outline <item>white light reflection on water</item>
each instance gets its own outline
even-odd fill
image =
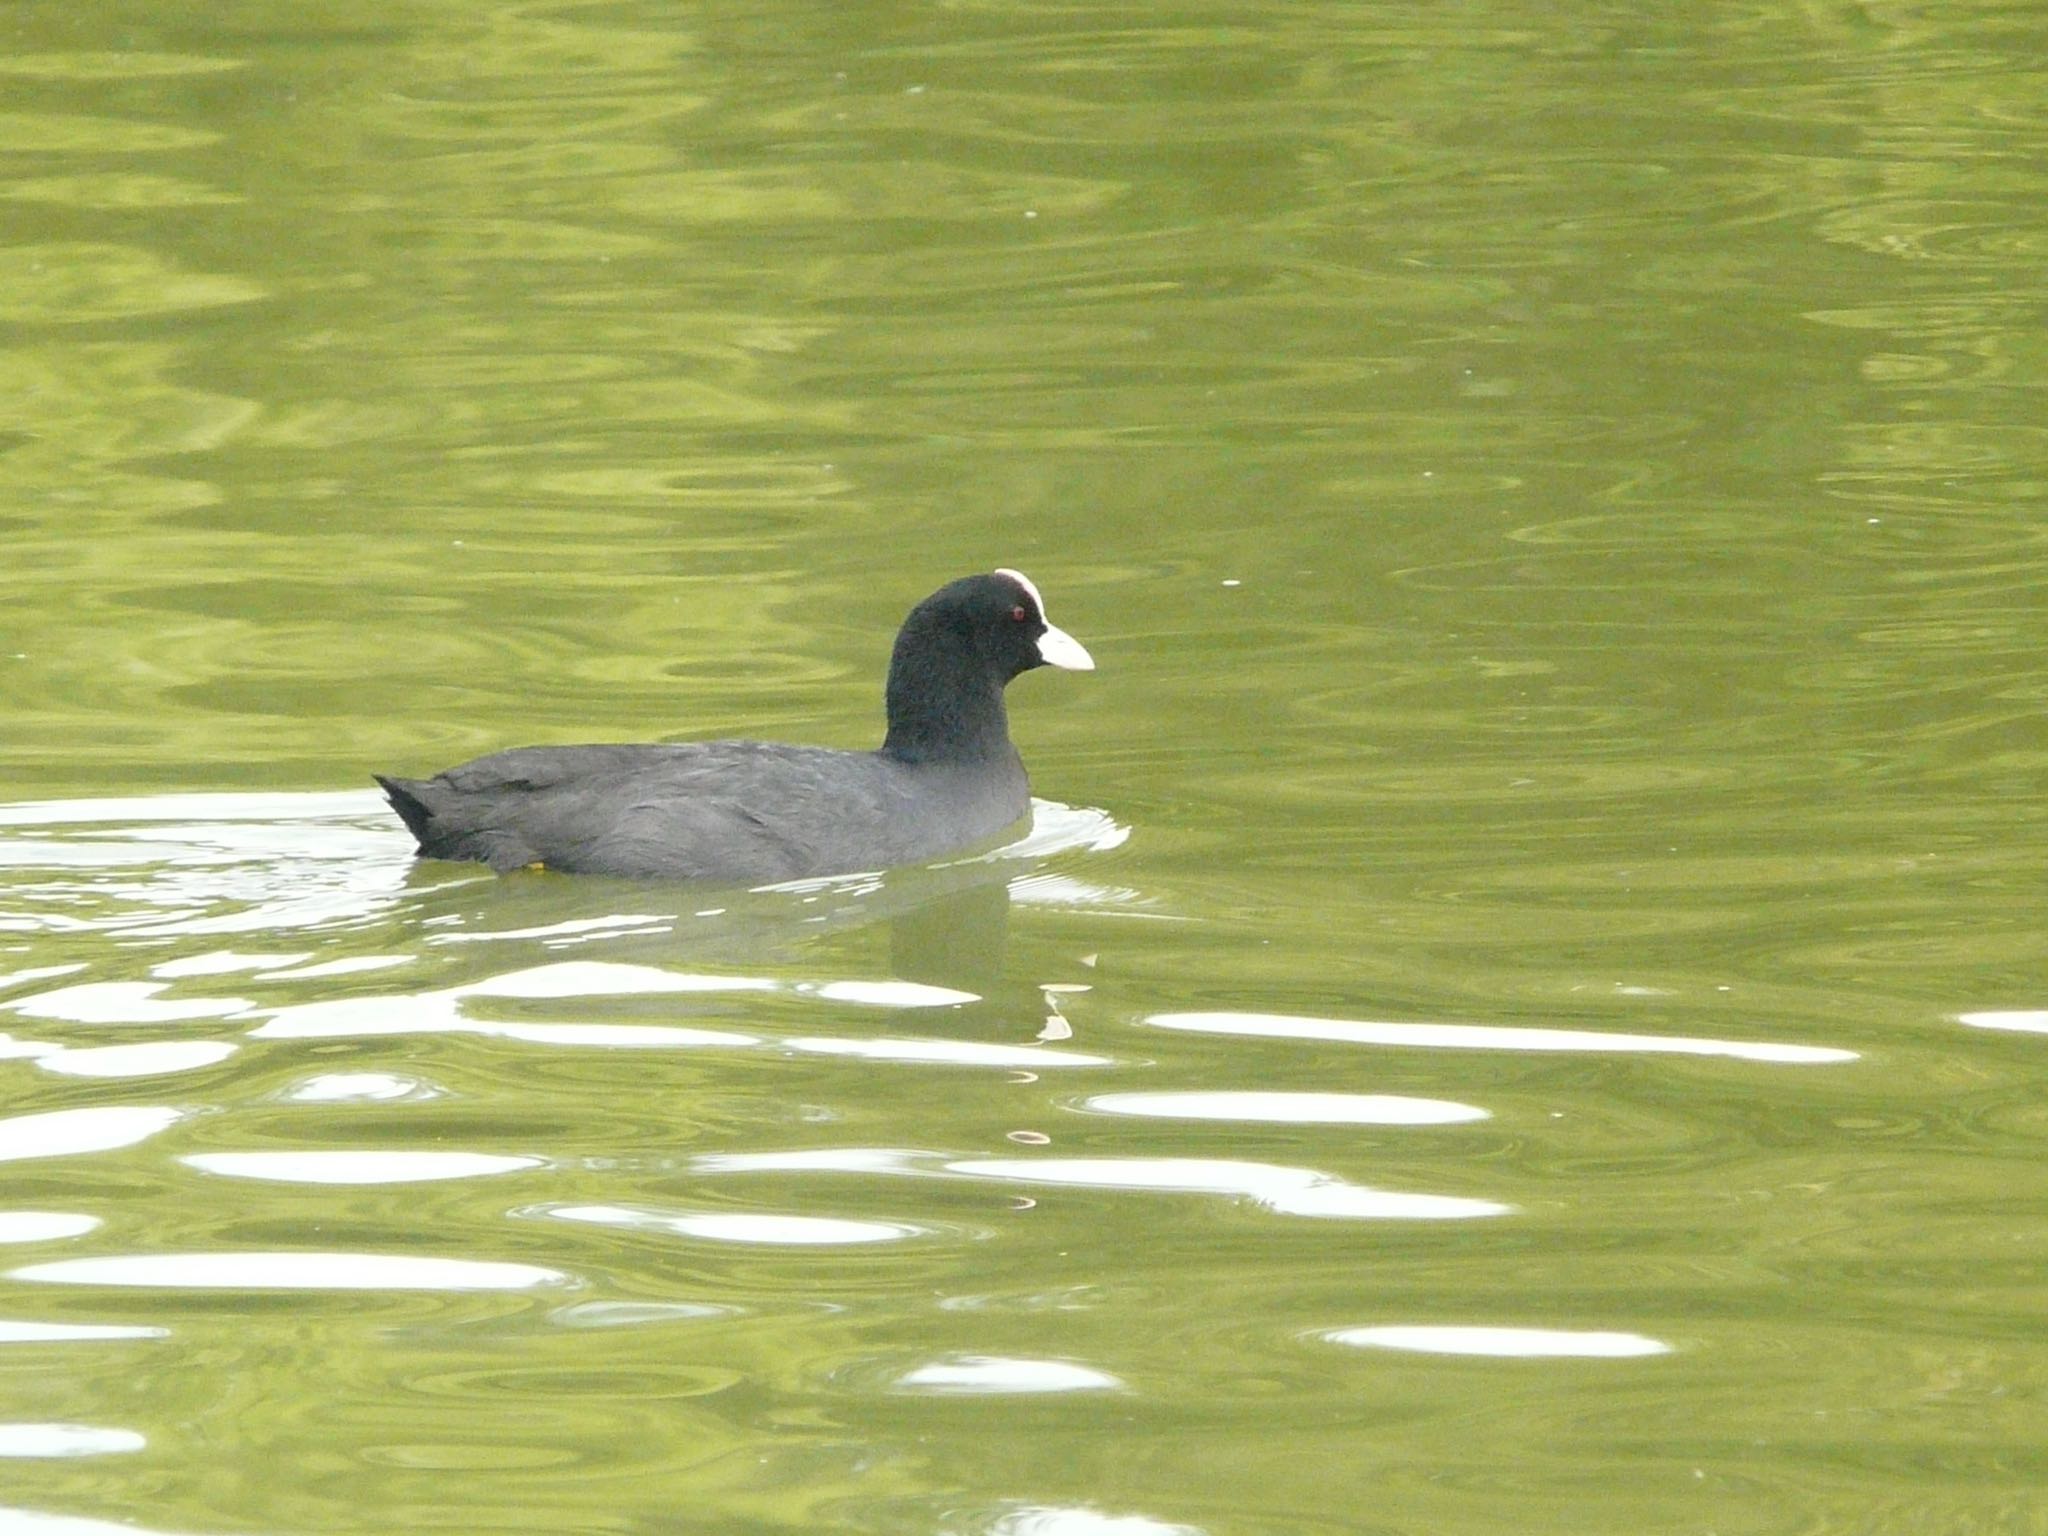
[[[36,1062],[41,1070],[67,1076],[105,1079],[163,1075],[201,1069],[227,1060],[238,1049],[233,1043],[217,1041],[166,1041],[133,1045],[73,1048],[54,1048]]]
[[[1160,1521],[1141,1515],[1111,1515],[1083,1507],[1036,1506],[1009,1511],[986,1527],[986,1536],[1205,1536],[1201,1527]],[[965,1536],[958,1526],[947,1529],[944,1536]]]
[[[189,1154],[179,1160],[188,1166],[214,1175],[285,1183],[327,1185],[391,1185],[475,1178],[525,1170],[543,1165],[539,1157],[451,1151],[371,1151],[317,1150],[293,1152],[228,1152]]]
[[[83,1213],[36,1211],[0,1211],[0,1243],[23,1243],[59,1240],[79,1236],[94,1230],[102,1224],[99,1218]]]
[[[468,1033],[541,1044],[635,1048],[752,1047],[774,1044],[794,1052],[922,1064],[1031,1069],[1107,1065],[1109,1058],[1048,1048],[939,1038],[800,1036],[776,1042],[756,1034],[685,1026],[591,1022],[503,1022],[473,1017],[465,1003],[476,998],[543,1000],[622,996],[760,993],[895,1009],[949,1008],[980,1000],[975,993],[899,980],[802,982],[674,972],[639,964],[569,960],[436,990],[328,1000],[282,1007],[249,1033],[258,1039],[308,1039],[422,1033]]]
[[[927,1230],[907,1224],[782,1214],[719,1212],[667,1212],[606,1205],[560,1206],[544,1212],[555,1219],[662,1233],[716,1242],[750,1245],[829,1246],[898,1241],[922,1235]]]
[[[148,936],[284,932],[324,926],[357,926],[416,896],[414,845],[375,790],[322,793],[187,794],[0,805],[0,867],[68,874],[51,886],[52,901],[0,916],[0,930],[65,932],[98,931]],[[1115,848],[1131,834],[1103,811],[1034,799],[1031,828],[1010,843],[962,862],[1029,864],[1060,853]],[[684,918],[681,911],[577,919],[505,933],[432,934],[431,943],[507,938],[576,942],[580,937],[669,932]],[[1135,892],[1098,888],[1064,876],[1068,885],[1020,888],[1017,899],[1110,909],[1142,900]],[[872,890],[878,877],[855,874],[773,888],[818,895]],[[354,957],[309,966],[307,974],[339,975],[397,959]],[[160,976],[197,975],[239,968],[229,960],[195,959]],[[444,886],[495,878],[479,867],[451,872]],[[83,889],[93,902],[82,910],[76,900]]]
[[[111,823],[293,822],[313,819],[350,818],[385,809],[382,797],[375,790],[328,792],[257,792],[203,793],[26,802],[0,806],[0,827],[96,826]]]
[[[1036,859],[1067,851],[1110,851],[1127,843],[1132,831],[1104,811],[1089,807],[1078,807],[1033,797],[1031,826],[1020,837],[992,851],[958,861],[962,863],[993,862],[1005,859]]]
[[[1100,809],[1067,805],[1034,797],[1031,803],[1031,823],[1023,834],[995,848],[960,858],[936,860],[932,867],[947,868],[1041,860],[1064,852],[1113,850],[1129,840],[1131,830]],[[798,894],[870,894],[882,888],[882,871],[860,871],[779,882],[760,889]],[[1075,905],[1115,906],[1143,899],[1136,892],[1073,881],[1059,896],[1043,891],[1028,897],[1020,879],[1011,888],[1019,900],[1062,901]]]
[[[589,1330],[644,1327],[733,1316],[732,1307],[697,1303],[606,1301],[584,1301],[560,1308],[549,1314],[549,1321],[560,1327]]]
[[[247,999],[237,997],[183,999],[171,1002],[156,1001],[156,994],[166,990],[168,982],[117,982],[85,983],[41,993],[1,1005],[27,1018],[88,1024],[161,1024],[232,1016],[252,1006]]]
[[[978,994],[938,986],[898,980],[877,981],[835,981],[813,984],[798,984],[794,990],[815,995],[828,1001],[840,1001],[879,1007],[908,1009],[950,1006],[979,1001]]]
[[[184,1118],[181,1110],[158,1106],[106,1106],[45,1112],[0,1120],[0,1161],[103,1151],[136,1145]]]
[[[777,990],[778,983],[769,979],[674,972],[646,965],[598,961],[564,961],[509,972],[451,989],[457,995],[529,1000],[547,1000],[602,995],[663,995]]]
[[[640,964],[566,960],[438,990],[329,1000],[283,1007],[250,1033],[255,1037],[299,1039],[432,1032],[468,1032],[540,1043],[662,1047],[759,1045],[761,1037],[732,1031],[675,1026],[592,1023],[506,1023],[473,1018],[463,1004],[471,998],[550,1000],[614,996],[774,993],[892,1008],[929,1008],[977,1001],[975,994],[903,981],[792,983],[766,978],[675,972]],[[792,1042],[800,1049],[826,1049],[830,1046]]]
[[[335,793],[234,793],[41,802],[0,806],[0,864],[16,868],[91,869],[92,914],[81,917],[64,902],[11,914],[0,926],[26,931],[96,930],[142,936],[273,932],[361,920],[388,908],[406,894],[412,847],[401,831],[386,828],[381,798],[373,791]],[[3,835],[8,828],[36,828],[38,836]],[[59,896],[78,892],[74,881]]]
[[[23,1266],[8,1272],[9,1278],[31,1282],[127,1287],[241,1290],[488,1291],[521,1290],[568,1283],[570,1277],[561,1271],[520,1263],[422,1256],[349,1252],[289,1251],[122,1255],[54,1261]]]
[[[356,974],[413,964],[413,957],[401,955],[340,957],[330,961],[269,971],[264,975],[266,981],[317,979]]]
[[[180,1534],[156,1527],[146,1527],[126,1522],[116,1522],[13,1507],[0,1507],[0,1528],[10,1536],[180,1536]]]
[[[834,1148],[784,1152],[705,1154],[692,1165],[702,1173],[783,1172],[827,1172],[961,1178],[1131,1191],[1205,1194],[1247,1198],[1279,1214],[1342,1219],[1391,1220],[1454,1220],[1510,1214],[1514,1207],[1482,1199],[1384,1191],[1358,1185],[1316,1170],[1247,1161],[1168,1157],[973,1159],[946,1159],[934,1153],[884,1148]]]
[[[1068,1361],[978,1355],[963,1355],[917,1367],[897,1379],[900,1388],[937,1394],[958,1395],[1042,1394],[1121,1389],[1125,1385],[1117,1376]]]
[[[973,992],[921,982],[834,977],[812,980],[697,974],[645,965],[589,962],[533,966],[453,986],[268,1004],[241,995],[179,996],[171,987],[212,977],[247,976],[249,986],[347,976],[418,963],[410,955],[318,956],[317,950],[262,940],[321,926],[356,928],[421,894],[408,839],[374,790],[333,794],[223,794],[48,802],[0,807],[0,861],[27,870],[48,853],[56,878],[20,887],[25,926],[103,932],[121,939],[252,932],[250,944],[153,960],[144,978],[79,979],[75,964],[27,968],[8,978],[16,985],[61,981],[0,1004],[21,1018],[79,1025],[185,1025],[231,1019],[255,1040],[303,1040],[431,1033],[466,1033],[539,1045],[638,1049],[775,1048],[820,1056],[995,1069],[1104,1065],[1106,1057],[984,1042],[809,1035],[785,1041],[738,1029],[583,1019],[492,1019],[488,999],[567,1002],[614,997],[762,994],[892,1010],[957,1008],[980,1001]],[[0,1034],[0,1057],[29,1057],[53,1075],[109,1079],[185,1073],[220,1065],[239,1048],[225,1039],[109,1045],[16,1040]],[[1023,864],[1013,885],[1038,877],[1030,862],[1067,850],[1116,848],[1130,833],[1102,812],[1037,800],[1027,834],[964,862]],[[677,915],[639,911],[490,934],[422,932],[425,943],[524,936],[543,940],[653,932],[678,921]],[[94,871],[88,884],[63,876],[66,849],[90,857]],[[291,1097],[357,1096],[357,1090],[304,1085]],[[1078,904],[1126,897],[1078,887],[1070,895]],[[818,891],[857,886],[863,877],[816,882]],[[495,877],[462,871],[453,886]],[[92,1150],[55,1141],[38,1151]],[[34,1155],[8,1146],[0,1129],[0,1155]]]
[[[1248,1091],[1161,1091],[1099,1094],[1086,1099],[1082,1107],[1099,1113],[1141,1117],[1263,1123],[1322,1124],[1422,1125],[1467,1123],[1491,1118],[1488,1110],[1454,1101],[1404,1096],[1314,1092]]]
[[[0,1319],[0,1343],[59,1343],[166,1338],[172,1331],[165,1327],[145,1325],[75,1324],[22,1320]],[[9,1529],[0,1524],[0,1530]]]
[[[1555,1028],[1341,1020],[1327,1018],[1217,1011],[1154,1014],[1145,1021],[1157,1027],[1174,1030],[1429,1049],[1500,1050],[1526,1052],[1600,1052],[1691,1055],[1787,1064],[1826,1064],[1857,1060],[1857,1052],[1832,1047],[1762,1041],[1742,1041]]]
[[[731,1032],[672,1026],[579,1023],[500,1025],[477,1028],[476,1032],[531,1044],[638,1049],[698,1048],[723,1046],[744,1047],[761,1044],[758,1037]]]
[[[165,979],[182,979],[191,977],[220,975],[243,971],[259,971],[276,972],[279,968],[295,966],[310,958],[310,953],[257,954],[224,949],[165,961],[152,967],[152,974]]]
[[[77,1423],[0,1423],[0,1458],[63,1458],[134,1452],[143,1449],[147,1443],[143,1435],[129,1430],[78,1424]]]
[[[419,1080],[405,1075],[380,1072],[321,1073],[292,1087],[282,1096],[291,1102],[311,1103],[382,1102],[438,1096],[438,1091]]]
[[[648,966],[600,962],[559,962],[437,990],[327,1000],[281,1007],[250,1033],[255,1038],[309,1039],[419,1033],[464,1032],[547,1043],[582,1043],[635,1046],[754,1045],[758,1037],[733,1032],[670,1026],[587,1024],[511,1024],[472,1018],[463,1007],[466,998],[553,1000],[593,996],[681,995],[775,990],[779,984],[768,980],[671,972]]]
[[[593,940],[641,934],[657,934],[669,932],[677,914],[622,913],[587,919],[567,919],[537,926],[472,932],[451,932],[428,935],[426,942],[433,945],[481,942],[541,940],[557,947]]]
[[[788,1049],[805,1053],[920,1064],[1033,1069],[1109,1065],[1109,1058],[1039,1046],[1010,1046],[997,1043],[924,1038],[881,1037],[864,1039],[854,1038],[806,1037],[784,1041]]]
[[[2048,1010],[2000,1010],[1969,1012],[1958,1015],[1958,1021],[1967,1026],[2000,1031],[2042,1034],[2048,1034]]]
[[[83,962],[25,968],[14,972],[0,973],[0,988],[9,988],[35,981],[73,974],[86,968]]]
[[[1353,1346],[1436,1354],[1504,1358],[1636,1358],[1671,1353],[1672,1345],[1644,1335],[1612,1331],[1579,1331],[1539,1328],[1447,1325],[1387,1325],[1334,1330],[1323,1335],[1333,1342]]]
[[[754,1172],[829,1172],[915,1176],[933,1176],[936,1172],[937,1155],[909,1149],[841,1147],[754,1153],[710,1153],[695,1158],[693,1168],[710,1173]]]
[[[968,1177],[1052,1185],[1244,1197],[1280,1214],[1339,1219],[1452,1220],[1510,1214],[1512,1206],[1481,1199],[1385,1191],[1358,1185],[1315,1170],[1247,1161],[1167,1157],[972,1159],[945,1163],[946,1170]]]

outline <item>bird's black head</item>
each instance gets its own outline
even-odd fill
[[[1081,644],[1047,621],[1039,589],[1019,571],[1001,569],[953,581],[917,604],[896,638],[887,687],[889,734],[884,750],[906,758],[976,756],[1009,744],[1001,690],[1015,676],[1042,665],[1092,671],[1093,659]]]

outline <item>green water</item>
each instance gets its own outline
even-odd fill
[[[0,62],[0,1528],[30,1536],[444,1532],[1235,1536],[2048,1531],[2048,1225],[2043,1216],[2048,537],[2048,12],[2037,6],[780,6],[284,4],[20,6]],[[521,743],[740,734],[869,746],[893,625],[941,580],[1004,563],[1028,571],[1101,670],[1019,680],[1011,717],[1042,802],[1031,839],[970,863],[774,892],[695,891],[421,866],[366,782]]]

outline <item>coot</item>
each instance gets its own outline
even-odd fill
[[[1003,689],[1011,678],[1043,664],[1087,671],[1094,663],[1084,646],[1046,620],[1040,591],[1020,572],[1003,569],[950,582],[913,608],[896,637],[886,685],[887,735],[880,749],[868,753],[750,741],[526,747],[485,756],[423,780],[375,776],[426,857],[483,862],[501,872],[537,865],[562,872],[755,883],[875,869],[921,861],[983,840],[1021,819],[1030,805],[1026,775],[1007,728]]]

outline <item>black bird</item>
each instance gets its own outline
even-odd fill
[[[1013,677],[1044,664],[1089,671],[1095,664],[1084,646],[1046,620],[1040,591],[1020,572],[1002,569],[953,581],[915,606],[896,637],[886,684],[887,735],[879,750],[862,752],[741,740],[519,748],[485,756],[420,781],[375,775],[425,857],[482,862],[501,872],[535,866],[571,873],[755,883],[879,869],[922,861],[984,840],[1021,819],[1030,807],[1027,774],[1008,733],[1003,688]]]

